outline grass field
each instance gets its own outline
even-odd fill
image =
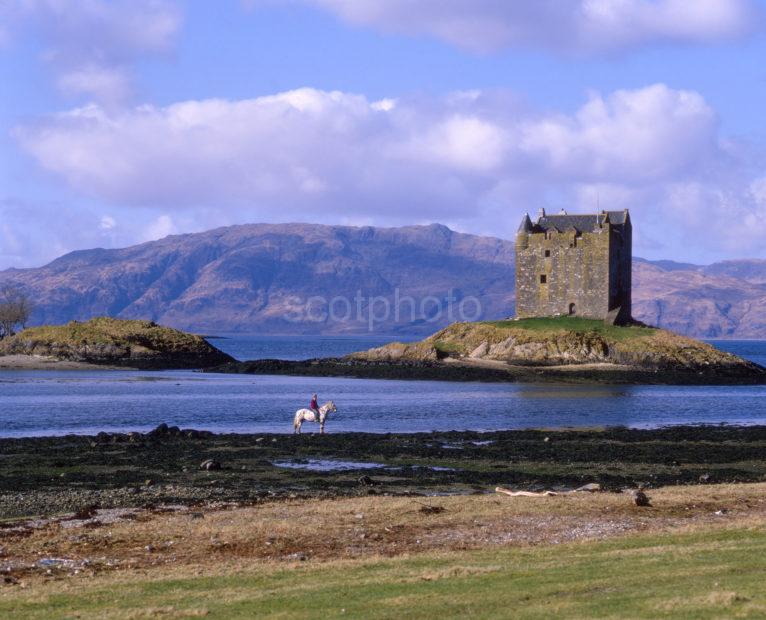
[[[549,618],[553,617],[678,618],[766,617],[766,484],[758,484],[667,487],[650,491],[653,508],[637,508],[626,493],[573,494],[534,499],[487,495],[432,498],[374,497],[276,502],[220,510],[202,508],[204,515],[144,511],[118,523],[73,527],[71,522],[52,522],[26,532],[2,534],[3,563],[28,564],[42,557],[91,558],[94,563],[78,571],[34,568],[14,573],[0,589],[0,618],[144,618],[149,617],[272,618]],[[432,502],[442,510],[422,510]]]
[[[18,592],[0,599],[0,616],[8,618],[140,618],[144,617],[275,618],[457,618],[549,618],[553,617],[686,618],[764,617],[766,612],[766,532],[762,526],[670,535],[640,535],[608,542],[444,554],[358,562],[298,563],[288,567],[264,566],[256,570],[218,571],[215,566],[191,574],[135,575],[129,580],[116,576],[62,585],[54,583],[30,594]]]

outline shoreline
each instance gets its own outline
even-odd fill
[[[464,435],[468,436],[513,433],[600,433],[612,431],[642,432],[702,430],[708,429],[755,430],[766,428],[766,424],[762,422],[747,423],[722,421],[693,423],[685,422],[651,425],[603,424],[577,426],[559,426],[542,424],[534,426],[497,428],[472,430],[466,429],[415,430],[396,432],[385,430],[336,430],[330,427],[325,436],[355,439],[359,436],[386,437],[421,437],[427,435]],[[144,427],[140,428],[131,427],[113,428],[97,428],[80,431],[55,432],[41,431],[36,434],[0,435],[0,454],[2,454],[2,443],[10,441],[52,441],[70,439],[80,439],[92,441],[108,436],[112,443],[131,442],[131,437],[140,438],[150,438],[157,428]],[[264,437],[273,438],[290,438],[295,436],[290,423],[280,424],[280,430],[260,430],[250,427],[246,429],[234,428],[213,428],[199,429],[170,426],[169,429],[177,429],[171,433],[179,436],[220,437],[248,439]],[[305,422],[300,437],[319,436],[318,425]]]
[[[545,429],[484,432],[464,431],[395,434],[351,433],[287,435],[283,434],[216,434],[208,431],[184,430],[162,425],[152,432],[0,439],[0,452],[4,465],[0,472],[0,519],[71,512],[95,505],[105,508],[139,507],[158,504],[193,506],[219,502],[258,502],[294,498],[329,498],[383,495],[420,497],[488,493],[498,486],[530,490],[575,488],[595,482],[610,491],[645,485],[757,482],[766,480],[766,426],[683,426],[654,429],[623,428],[555,430]]]
[[[318,377],[344,377],[388,380],[427,380],[461,382],[555,383],[572,384],[634,385],[766,385],[766,370],[751,362],[743,366],[686,370],[664,368],[644,369],[626,365],[600,363],[541,366],[523,366],[483,360],[453,360],[431,361],[409,360],[367,360],[344,358],[319,358],[303,360],[262,359],[230,363],[200,370],[207,373],[307,376]]]
[[[50,356],[43,356],[20,354],[14,354],[10,355],[0,355],[0,370],[18,371],[39,370],[138,370],[138,368],[124,366],[106,365],[70,360],[65,360]]]

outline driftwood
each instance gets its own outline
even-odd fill
[[[526,491],[514,491],[501,487],[496,487],[495,492],[505,494],[512,497],[539,497],[554,496],[561,494],[553,491],[534,492]]]
[[[523,491],[515,491],[502,487],[496,487],[495,492],[498,493],[505,494],[512,497],[543,497],[563,495],[571,493],[586,492],[600,492],[602,489],[600,484],[596,483],[589,483],[576,489],[560,492],[556,492],[548,490],[539,492]]]

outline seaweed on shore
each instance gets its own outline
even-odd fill
[[[395,434],[343,433],[323,435],[219,434],[163,427],[161,432],[10,439],[0,439],[0,518],[58,513],[95,505],[106,507],[141,506],[163,503],[195,504],[224,501],[255,502],[294,496],[320,497],[377,494],[431,494],[484,492],[499,484],[528,489],[573,487],[596,481],[608,489],[652,485],[758,481],[766,479],[766,426],[681,426],[647,430],[616,428],[585,430],[532,430]],[[284,461],[360,462],[382,465],[376,468],[351,467],[318,469],[280,466]],[[210,458],[221,464],[221,470],[200,469],[200,464]]]

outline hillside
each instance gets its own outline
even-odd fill
[[[398,322],[394,311],[374,323],[375,329],[388,334],[401,328],[429,333],[437,326],[451,322],[445,310],[443,318],[429,323],[436,302],[426,300],[423,316],[419,306],[429,295],[442,299],[452,290],[457,297],[475,296],[481,299],[485,317],[503,317],[513,305],[513,245],[507,241],[461,234],[440,225],[385,228],[299,225],[238,225],[201,233],[176,236],[123,249],[111,250],[94,249],[70,253],[41,268],[0,272],[0,283],[13,282],[31,291],[37,305],[33,322],[54,324],[102,315],[145,319],[187,330],[204,332],[249,331],[280,333],[367,332],[371,299],[383,297],[393,304],[397,293],[404,300]],[[349,314],[349,321],[320,320],[328,308],[317,298],[339,299],[334,308],[337,315]],[[376,316],[384,315],[382,302],[378,301]],[[415,299],[415,316],[406,299]]]
[[[664,261],[651,262],[635,259],[633,269],[633,315],[643,322],[691,336],[707,338],[766,338],[766,260],[750,260],[726,261],[706,266],[687,265]]]
[[[129,319],[146,319],[181,329],[208,333],[234,331],[281,333],[365,333],[371,324],[375,332],[426,335],[457,320],[501,319],[514,314],[514,253],[511,241],[457,233],[439,225],[384,228],[290,224],[278,225],[256,224],[221,228],[201,233],[175,236],[122,249],[74,251],[41,268],[0,271],[0,284],[18,284],[31,292],[36,304],[33,324],[58,324],[105,315]],[[766,338],[766,260],[727,261],[706,266],[636,259],[634,263],[634,316],[641,321],[697,337]],[[458,315],[460,301],[474,296],[481,301],[481,314],[475,315],[471,303],[466,302],[467,317]],[[445,300],[452,290],[452,313]]]
[[[157,325],[149,321],[123,320],[101,317],[83,323],[75,321],[59,326],[31,327],[12,337],[0,340],[0,363],[4,356],[32,356],[66,361],[136,368],[199,368],[230,362],[232,358],[211,345],[202,337]]]

